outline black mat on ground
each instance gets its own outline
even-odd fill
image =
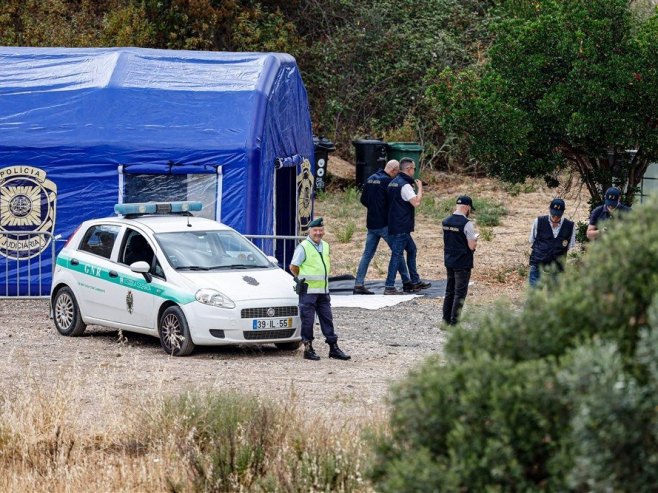
[[[331,277],[329,283],[330,293],[336,295],[352,295],[355,280],[354,276],[348,275]],[[413,294],[423,295],[430,297],[443,297],[445,293],[446,280],[430,280],[432,287]],[[366,280],[365,285],[368,289],[378,294],[383,294],[385,284],[385,280]],[[399,280],[396,284],[396,288],[402,289],[402,285]]]

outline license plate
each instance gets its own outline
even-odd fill
[[[253,330],[262,329],[267,329],[288,328],[292,327],[292,318],[285,319],[253,319]]]

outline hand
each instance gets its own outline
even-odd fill
[[[415,183],[419,190],[422,190],[423,186],[423,184],[422,180],[419,179],[415,179]]]
[[[308,287],[308,283],[305,282],[305,278],[299,279],[296,275],[293,279],[295,282],[294,290],[298,295],[302,295],[307,293]]]

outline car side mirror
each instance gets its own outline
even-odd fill
[[[268,256],[265,257],[274,265],[278,267],[278,260],[276,257],[268,255]]]
[[[153,278],[149,272],[151,266],[147,262],[143,261],[138,261],[131,264],[130,267],[131,271],[137,273],[141,273],[144,277],[146,281],[150,283]]]

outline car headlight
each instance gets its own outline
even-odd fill
[[[217,307],[224,308],[235,308],[235,303],[229,298],[225,295],[218,291],[214,289],[205,288],[197,291],[195,295],[196,300],[201,303]]]

